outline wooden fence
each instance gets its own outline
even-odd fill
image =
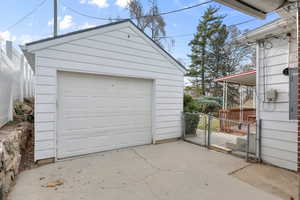
[[[219,113],[219,118],[225,119],[226,120],[230,120],[238,122],[246,122],[255,123],[256,119],[255,113],[256,115],[256,109],[252,108],[244,108],[241,112],[240,108],[234,108],[232,109],[224,110],[220,110]],[[220,120],[220,131],[224,132],[233,133],[245,133],[246,130],[242,130],[240,126],[236,123],[234,123]]]
[[[33,71],[29,65],[21,50],[13,46],[12,42],[0,38],[0,128],[13,118],[13,104],[14,100],[18,100],[23,101],[24,98],[33,97],[34,95],[34,76]]]

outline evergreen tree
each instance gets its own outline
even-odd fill
[[[192,63],[188,69],[187,76],[190,76],[192,78],[191,82],[197,89],[201,87],[202,96],[206,94],[206,88],[207,80],[206,82],[207,75],[208,61],[207,56],[208,58],[208,48],[209,42],[212,37],[215,33],[219,32],[220,28],[222,28],[222,21],[225,16],[217,15],[219,8],[214,7],[210,6],[205,12],[197,27],[197,32],[194,36],[194,39],[189,43],[192,52],[190,56]]]
[[[213,81],[214,79],[230,75],[243,70],[245,65],[246,61],[251,57],[252,51],[250,47],[246,45],[242,45],[237,43],[237,39],[241,33],[236,26],[228,26],[223,25],[215,35],[210,39],[208,47],[209,51],[208,62],[209,63],[207,79],[209,84],[209,89],[210,93],[214,96],[222,96],[223,88],[221,84]],[[235,105],[239,102],[238,95],[239,93],[237,85],[228,84],[228,98],[231,105]]]

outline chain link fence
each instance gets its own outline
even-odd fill
[[[247,160],[251,159],[257,160],[257,153],[258,143],[259,139],[256,133],[256,122],[243,122],[220,118],[201,113],[183,113],[184,128],[183,139],[188,142],[192,143],[209,148],[215,150],[228,153],[248,159]]]

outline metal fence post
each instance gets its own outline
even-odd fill
[[[248,122],[247,127],[247,140],[246,155],[246,161],[250,160],[249,159],[249,151],[250,147],[249,149],[250,145],[250,125]]]
[[[204,146],[208,147],[207,146],[207,116],[205,115],[203,115],[204,119],[203,124],[204,122]]]
[[[259,162],[262,162],[261,149],[261,145],[262,147],[261,142],[261,136],[262,130],[261,132],[262,128],[262,121],[263,120],[259,119],[259,128],[258,131],[259,131],[258,135],[259,133],[258,138],[258,158]]]
[[[210,143],[211,129],[211,116],[208,116],[208,132],[207,143],[207,147],[210,148]]]
[[[186,113],[182,112],[182,134],[183,132],[182,136],[184,140],[185,138],[186,133],[185,120],[185,114]]]

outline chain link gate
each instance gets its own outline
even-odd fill
[[[245,158],[247,160],[258,160],[258,153],[259,139],[255,122],[243,122],[214,117],[206,114],[200,113],[183,113],[183,139],[188,142],[202,146],[214,150],[229,153],[241,157]]]

